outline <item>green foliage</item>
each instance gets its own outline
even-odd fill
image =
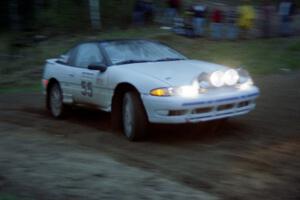
[[[100,0],[101,4],[100,6],[101,10],[101,15],[104,28],[121,27],[127,27],[131,22],[133,9],[135,2],[135,0],[111,0],[107,1],[103,0]]]
[[[289,46],[288,49],[289,51],[294,52],[298,52],[299,54],[300,50],[300,42],[296,42],[296,43]]]
[[[90,29],[89,0],[66,0],[60,1],[56,0],[52,0],[41,10],[36,13],[36,22],[35,20],[36,29],[43,29],[59,31],[85,31]],[[122,28],[127,27],[131,24],[133,8],[136,0],[100,0],[100,11],[101,19],[104,29],[110,29],[118,27]]]
[[[76,0],[66,0],[60,1],[54,0],[36,13],[36,29],[45,29],[49,30],[52,29],[56,31],[82,31],[89,28],[89,21],[88,4],[87,6],[88,1]]]

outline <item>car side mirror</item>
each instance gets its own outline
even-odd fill
[[[88,68],[88,69],[93,70],[98,70],[103,73],[104,72],[107,70],[107,66],[103,65],[105,64],[99,63],[93,63],[89,65]]]
[[[58,59],[56,60],[60,63],[67,63],[67,62],[69,58],[69,56],[67,55],[62,54],[64,55],[60,55]]]

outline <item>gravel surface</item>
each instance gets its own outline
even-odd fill
[[[119,133],[112,133],[110,125],[110,115],[102,112],[79,109],[73,109],[64,120],[53,120],[44,107],[44,98],[41,94],[33,93],[22,93],[0,94],[0,193],[14,194],[23,199],[205,199],[288,199],[300,199],[300,72],[256,77],[256,81],[260,88],[262,94],[258,101],[257,109],[248,115],[230,120],[224,124],[209,123],[192,125],[170,126],[155,125],[151,127],[151,134],[147,141],[136,143],[129,142]]]

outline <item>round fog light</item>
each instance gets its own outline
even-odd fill
[[[210,77],[210,81],[212,85],[216,87],[220,87],[224,85],[224,78],[223,80],[224,73],[221,71],[216,71],[212,73]]]
[[[238,72],[236,70],[232,69],[228,70],[227,70],[224,75],[224,81],[227,85],[231,86],[234,85],[238,82],[239,78]]]

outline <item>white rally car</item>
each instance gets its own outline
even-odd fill
[[[259,89],[255,86],[247,71],[240,69],[233,69],[220,65],[202,61],[188,59],[177,51],[161,43],[147,40],[107,40],[103,41],[94,41],[81,43],[59,58],[48,59],[45,65],[42,81],[46,96],[47,106],[53,116],[59,119],[64,113],[67,105],[80,105],[92,107],[112,113],[112,121],[114,125],[122,127],[125,135],[131,140],[139,139],[145,136],[148,123],[161,123],[172,124],[201,122],[226,118],[245,114],[255,108],[255,100],[259,94]]]

